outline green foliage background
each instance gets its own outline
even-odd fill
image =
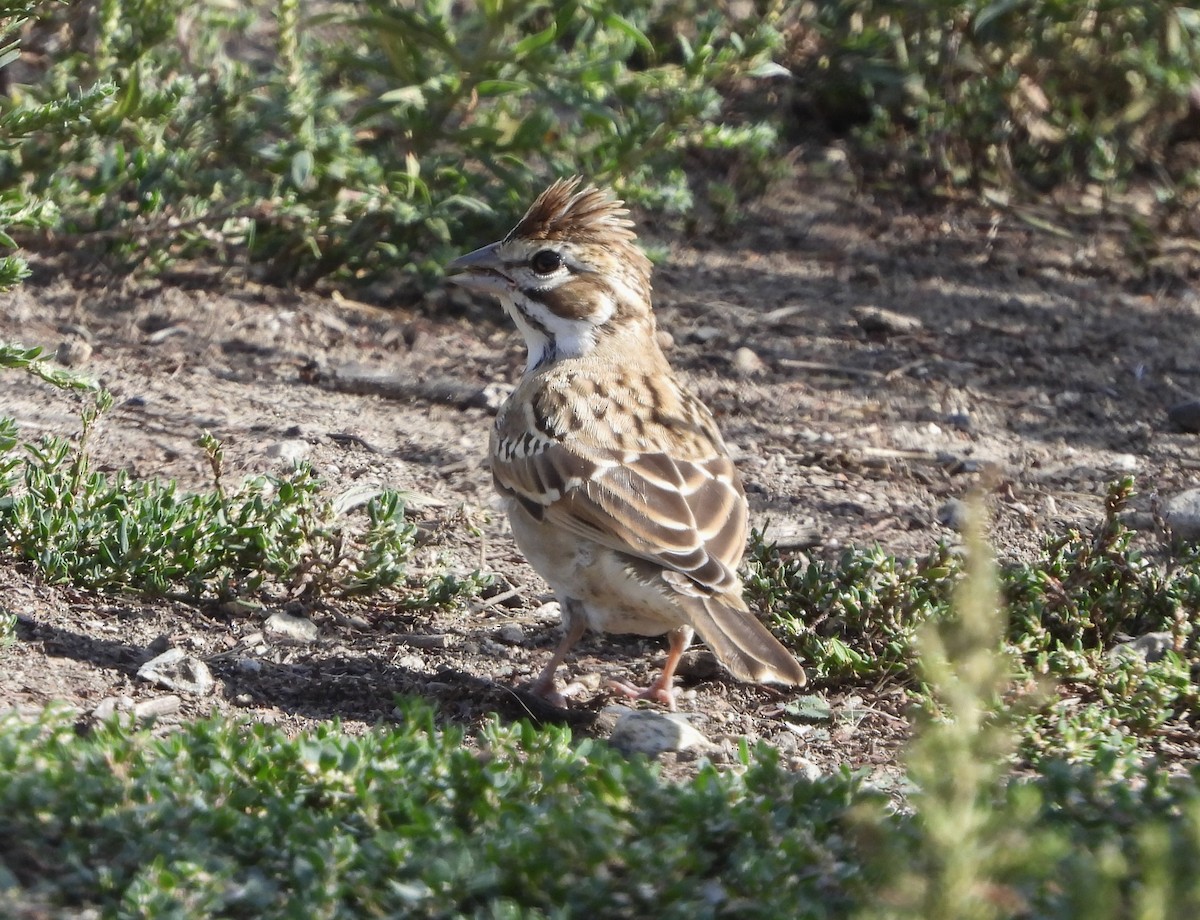
[[[1148,228],[1192,226],[1200,158],[1176,155],[1191,133],[1200,136],[1200,12],[1179,4],[1101,0],[941,0],[917,4],[876,0],[697,4],[692,0],[533,0],[191,3],[180,0],[100,0],[94,3],[9,3],[9,41],[20,13],[38,14],[23,31],[25,55],[7,47],[9,95],[0,105],[7,141],[0,152],[0,225],[18,228],[29,243],[79,241],[107,252],[114,265],[160,268],[181,257],[251,261],[267,279],[291,283],[404,276],[416,287],[430,283],[461,243],[499,233],[552,176],[581,173],[663,213],[714,212],[718,221],[736,221],[740,203],[785,169],[788,139],[845,138],[862,179],[925,191],[965,188],[989,192],[993,201],[1035,198],[1051,189],[1097,183],[1107,201],[1134,180],[1150,183],[1156,210]]]

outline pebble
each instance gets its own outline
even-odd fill
[[[957,531],[961,531],[967,522],[968,510],[966,503],[956,498],[950,498],[937,510],[937,518],[940,523]]]
[[[964,411],[947,414],[944,421],[953,428],[960,431],[971,431],[973,426],[972,418],[969,412]]]
[[[158,717],[175,713],[181,708],[182,702],[178,695],[168,694],[137,703],[129,696],[108,697],[100,702],[91,713],[97,722],[104,722],[124,714],[131,714],[135,722],[143,723],[152,721]]]
[[[734,352],[732,361],[735,372],[741,376],[750,376],[762,373],[766,370],[766,365],[754,351],[746,347],[740,347]]]
[[[608,707],[624,710],[618,718],[608,741],[625,755],[640,753],[654,758],[665,752],[677,752],[693,749],[706,749],[712,746],[706,737],[691,725],[686,716],[676,713],[663,713],[646,710],[633,710],[626,707]]]
[[[1134,639],[1114,646],[1106,655],[1111,661],[1130,657],[1140,657],[1151,663],[1161,660],[1168,652],[1174,648],[1174,636],[1169,632],[1155,632],[1145,634]]]
[[[1188,433],[1200,433],[1200,399],[1193,399],[1176,404],[1169,408],[1167,413],[1170,421],[1179,429]]]
[[[1171,528],[1174,538],[1188,542],[1200,541],[1200,488],[1187,490],[1176,495],[1166,502],[1163,516]]]
[[[694,680],[710,680],[719,676],[722,672],[721,666],[713,653],[706,648],[698,647],[685,652],[678,665],[676,674]]]
[[[413,654],[408,654],[399,657],[393,661],[394,666],[401,671],[406,671],[416,673],[424,673],[426,670],[426,663],[420,656]]]
[[[1134,472],[1138,469],[1139,463],[1138,458],[1132,454],[1126,453],[1122,453],[1113,455],[1109,465],[1111,469],[1123,472]]]
[[[142,679],[174,691],[200,696],[206,695],[211,692],[214,686],[214,680],[208,667],[204,662],[176,648],[172,648],[144,663],[137,671],[137,676]]]
[[[311,446],[308,442],[301,439],[289,439],[275,442],[267,448],[266,453],[268,457],[279,459],[285,464],[295,465],[307,458],[311,450]]]
[[[715,340],[721,335],[721,331],[717,326],[704,325],[696,328],[690,331],[689,336],[691,340],[700,344],[706,344]]]
[[[310,620],[281,612],[275,612],[264,622],[264,632],[269,638],[279,642],[298,644],[310,644],[316,641],[319,636],[319,627]]]
[[[509,624],[499,629],[497,635],[498,639],[502,642],[509,645],[518,645],[522,644],[525,638],[523,629],[518,624]]]
[[[399,642],[411,647],[421,649],[441,649],[450,647],[450,637],[445,634],[405,634],[396,637]]]
[[[66,367],[75,367],[86,363],[91,357],[93,349],[90,343],[80,337],[71,337],[61,342],[57,348],[55,355],[56,361]]]
[[[864,332],[891,335],[912,334],[923,329],[923,323],[918,318],[880,308],[868,306],[861,306],[852,309],[851,314]]]

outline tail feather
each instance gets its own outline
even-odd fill
[[[677,599],[686,610],[691,625],[724,666],[738,679],[758,683],[776,683],[797,686],[805,685],[807,679],[803,668],[795,658],[739,600],[733,603],[720,597],[682,596]]]

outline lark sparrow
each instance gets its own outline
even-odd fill
[[[672,678],[681,655],[697,632],[734,676],[747,681],[803,685],[805,671],[746,607],[736,569],[747,541],[748,512],[741,482],[710,411],[677,381],[658,343],[651,303],[650,262],[637,246],[628,212],[612,194],[572,179],[551,184],[504,239],[458,258],[447,267],[455,284],[496,295],[527,341],[528,361],[520,382],[499,412],[489,441],[493,477],[521,551],[555,591],[566,628],[563,639],[533,685],[533,691],[561,705],[554,673],[587,628],[602,632],[669,636],[669,652],[661,676],[645,689],[616,685],[618,689],[674,707]]]

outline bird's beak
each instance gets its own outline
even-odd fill
[[[499,243],[493,243],[459,257],[448,264],[445,268],[451,282],[466,288],[483,292],[500,293],[511,291],[514,287],[514,282],[504,271],[504,263],[498,252]]]

